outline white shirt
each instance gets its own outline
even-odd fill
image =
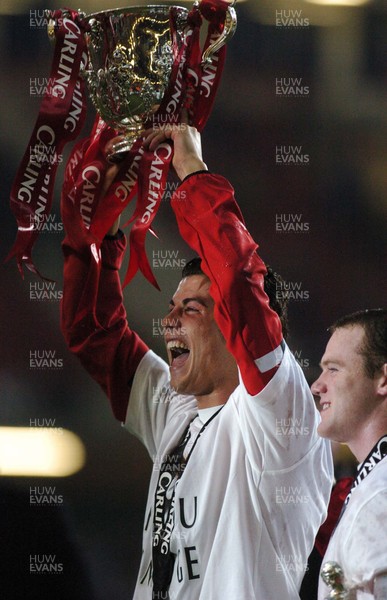
[[[344,571],[345,585],[349,589],[351,600],[369,600],[374,599],[373,587],[374,579],[378,574],[387,573],[387,456],[373,468],[373,469],[360,483],[353,491],[345,511],[331,539],[322,562],[322,566],[328,561],[336,561]],[[318,599],[323,600],[328,594],[330,590],[320,578]]]
[[[189,427],[189,432],[190,436],[183,453],[184,458],[187,459],[201,431],[204,426],[221,408],[221,406],[216,406],[203,409],[198,409],[198,414],[196,418],[192,421]]]
[[[282,363],[269,384],[255,397],[250,396],[241,382],[217,416],[206,427],[195,446],[176,488],[175,505],[175,525],[171,540],[171,549],[176,557],[169,595],[171,600],[294,600],[299,598],[298,592],[317,530],[325,518],[333,477],[333,469],[329,442],[319,438],[316,431],[320,418],[300,367],[287,347]],[[142,558],[134,600],[150,600],[152,596],[152,528],[154,497],[161,463],[164,456],[178,444],[183,433],[197,412],[197,404],[194,398],[176,394],[169,386],[169,367],[150,350],[142,360],[135,375],[130,398],[126,425],[145,445],[154,462],[145,517]]]

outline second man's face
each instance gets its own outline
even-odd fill
[[[311,387],[313,395],[318,396],[321,409],[321,422],[318,428],[318,433],[323,437],[339,442],[351,445],[351,441],[357,439],[361,431],[367,427],[367,422],[372,421],[372,413],[375,408],[375,381],[366,375],[364,367],[364,358],[360,352],[364,338],[364,328],[358,325],[335,329],[328,343],[321,361],[322,373]]]

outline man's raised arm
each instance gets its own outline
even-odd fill
[[[61,327],[68,347],[78,358],[93,378],[98,382],[109,397],[114,415],[118,419],[124,422],[126,413],[131,385],[137,367],[148,348],[138,335],[129,328],[123,303],[119,272],[127,240],[119,232],[115,235],[106,237],[102,244],[100,257],[96,252],[85,234],[85,244],[80,248],[74,249],[67,235],[63,243],[64,261],[63,298],[61,308]],[[101,260],[101,269],[97,264]]]
[[[184,200],[180,199],[183,194],[175,194],[172,203],[182,237],[202,259],[202,269],[211,281],[211,294],[215,302],[215,318],[231,352],[237,361],[245,387],[251,395],[257,394],[270,380],[278,368],[283,356],[283,337],[280,319],[269,305],[269,300],[264,290],[265,265],[256,252],[258,247],[245,227],[242,215],[234,197],[233,188],[225,178],[209,173],[202,159],[200,137],[196,129],[185,124],[170,126],[147,133],[145,144],[153,149],[166,138],[174,140],[174,167],[182,183],[180,191],[185,190]]]

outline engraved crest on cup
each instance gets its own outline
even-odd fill
[[[347,588],[344,584],[344,575],[343,570],[337,562],[332,561],[328,561],[322,567],[320,575],[326,585],[331,588],[329,595],[323,600],[349,600],[350,598],[349,592]]]
[[[86,35],[89,57],[89,64],[86,74],[90,96],[97,110],[104,121],[125,134],[125,140],[114,145],[111,160],[130,149],[133,142],[143,131],[144,125],[158,109],[168,86],[175,55],[182,48],[189,9],[177,6],[153,5],[106,11],[87,16],[91,31]],[[218,38],[203,54],[203,64],[211,62],[213,54],[234,35],[237,21],[235,11],[230,4],[226,14],[223,32]],[[175,33],[172,40],[172,28]]]
[[[142,129],[144,123],[158,108],[163,98],[168,85],[174,59],[173,52],[177,52],[183,43],[184,27],[188,13],[187,8],[167,6],[143,6],[97,13],[88,17],[90,29],[86,36],[89,58],[89,64],[86,74],[89,92],[94,105],[104,121],[118,130],[124,131],[128,138],[120,151],[125,151],[130,144],[130,138],[135,139]],[[172,47],[170,19],[174,19],[176,34],[174,41],[176,48]]]

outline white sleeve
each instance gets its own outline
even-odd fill
[[[131,390],[126,418],[125,427],[143,443],[152,459],[157,454],[163,433],[167,423],[180,412],[185,413],[197,407],[194,397],[178,395],[169,385],[169,368],[166,362],[156,355],[153,351],[149,350],[142,359],[136,371]]]
[[[363,504],[357,513],[351,528],[347,533],[347,542],[342,550],[349,567],[344,566],[345,572],[351,573],[353,581],[359,586],[363,586],[368,590],[372,590],[372,583],[378,575],[387,573],[387,489],[373,495],[368,501]],[[380,596],[385,600],[387,596]]]
[[[320,416],[315,406],[311,392],[300,367],[286,345],[282,362],[274,376],[262,391],[255,396],[250,396],[240,381],[242,392],[238,398],[238,404],[237,409],[248,454],[252,467],[259,472],[263,470],[270,471],[289,468],[303,459],[308,452],[317,444],[323,443],[317,434],[317,427],[320,421]],[[328,469],[332,468],[329,463]]]

